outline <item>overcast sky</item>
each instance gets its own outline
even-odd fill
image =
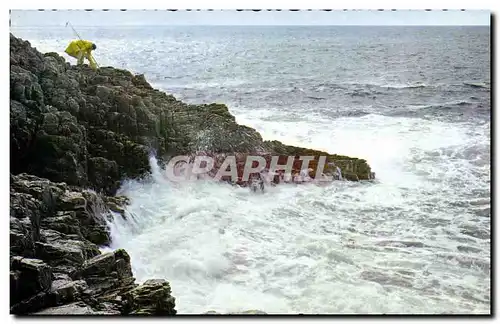
[[[12,10],[11,15],[11,23],[13,27],[32,26],[64,26],[68,20],[75,26],[137,25],[490,25],[490,11],[484,10],[468,10],[464,11],[454,10],[443,11],[439,10],[428,11],[420,10],[375,11],[361,10],[307,11],[268,11],[264,10],[259,12],[230,10],[198,11],[135,10],[121,11],[116,9],[108,11],[97,10],[93,11],[76,10],[64,11]]]

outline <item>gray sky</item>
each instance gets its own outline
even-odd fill
[[[138,10],[121,11],[116,9],[108,11],[97,10],[93,11],[76,10],[66,11],[11,10],[11,22],[13,27],[32,26],[64,26],[68,20],[75,26],[140,25],[490,25],[490,10],[468,10],[464,11],[454,10],[443,11],[439,10],[428,11],[418,10],[377,11],[361,10],[307,11],[302,11],[291,12],[287,10],[279,11],[268,11],[264,10],[259,12],[230,10],[194,11]]]

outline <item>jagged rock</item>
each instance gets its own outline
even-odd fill
[[[61,198],[59,204],[61,209],[66,210],[86,210],[87,205],[87,201],[81,192],[66,192]]]
[[[35,241],[40,240],[40,232],[41,204],[30,196],[26,194],[13,192],[10,196],[10,233],[11,255],[19,255],[27,257],[35,257]]]
[[[87,277],[99,275],[108,275],[113,271],[117,270],[121,277],[132,277],[132,273],[129,266],[130,258],[127,252],[122,249],[120,249],[113,252],[109,252],[95,257],[85,262],[80,271],[80,272],[83,277]],[[120,268],[123,264],[126,268]]]
[[[33,237],[33,230],[32,226],[27,218],[21,219],[10,217],[10,255],[21,255],[27,257],[34,257],[35,253],[35,249]]]
[[[76,300],[81,293],[87,289],[87,283],[83,280],[73,281],[69,279],[59,279],[52,282],[51,292],[54,296],[55,302],[57,304],[63,304],[72,302]]]
[[[153,280],[148,280],[141,285],[134,289],[124,295],[130,315],[176,315],[175,304],[175,298],[171,296],[171,289],[169,283],[162,279],[151,279]]]
[[[92,191],[79,189],[62,183],[54,183],[49,180],[26,174],[11,175],[11,269],[10,273],[11,289],[11,314],[24,314],[36,312],[44,309],[78,301],[84,302],[87,311],[91,308],[93,314],[127,314],[122,295],[137,287],[131,270],[130,257],[123,249],[102,255],[96,244],[109,240],[109,234],[105,225],[104,215],[110,212],[105,201],[121,204],[127,203],[126,197],[104,197]],[[19,255],[33,257],[38,259],[23,258]],[[69,307],[68,311],[80,311]],[[61,308],[56,308],[55,312],[61,312]],[[55,274],[43,276],[47,272]]]
[[[57,232],[49,230],[43,230],[43,234],[47,242],[36,242],[36,255],[41,259],[45,261],[52,266],[55,266],[63,265],[67,267],[61,269],[63,273],[69,271],[70,271],[84,263],[85,260],[101,253],[99,249],[94,245],[87,241],[78,240],[78,237],[72,237],[68,235],[60,235],[55,238],[49,235]]]
[[[103,245],[108,244],[110,238],[106,222],[104,218],[109,214],[102,197],[91,191],[83,191],[81,194],[86,203],[85,208],[80,208],[80,210],[76,212],[76,217],[81,225],[82,236],[94,244]]]
[[[22,315],[32,313],[40,310],[46,308],[54,306],[54,301],[50,293],[42,291],[16,304],[11,303],[10,312],[11,314]]]
[[[112,197],[105,197],[104,200],[106,204],[107,207],[112,211],[119,214],[123,217],[125,217],[125,206],[129,204],[129,200],[127,197],[123,196],[116,196]]]
[[[17,192],[11,194],[11,216],[18,217],[15,215],[29,215],[30,225],[25,217],[18,220],[11,220],[11,238],[15,254],[26,255],[27,251],[22,253],[18,250],[23,246],[30,245],[30,241],[24,242],[19,234],[30,230],[34,236],[32,240],[38,240],[40,221],[46,229],[52,229],[65,234],[76,234],[98,245],[106,245],[110,240],[106,222],[104,218],[108,211],[101,197],[92,191],[73,191],[64,183],[53,183],[48,180],[25,174],[11,176],[11,188]]]
[[[48,292],[52,283],[52,269],[47,264],[40,260],[36,259],[23,258],[18,256],[11,258],[10,272],[11,296],[10,294],[11,301],[11,305],[26,299],[40,292]]]
[[[101,188],[105,191],[108,192],[116,188],[120,183],[115,180],[119,178],[119,167],[116,161],[111,161],[102,157],[97,157],[88,159],[88,171],[89,181],[95,184],[97,188]]]
[[[60,196],[69,189],[65,183],[56,183],[52,182],[45,178],[41,178],[30,174],[23,173],[16,175],[11,175],[11,188],[18,192],[28,194],[32,196],[37,199],[42,200],[47,203],[54,203],[54,200]]]
[[[57,212],[56,216],[43,219],[41,223],[41,226],[46,229],[54,230],[64,234],[72,234],[76,235],[81,236],[80,225],[76,217],[76,212],[72,211],[61,211]]]
[[[125,250],[120,249],[113,252],[105,253],[87,261],[75,275],[76,278],[82,278],[88,285],[85,293],[96,298],[100,307],[104,307],[108,310],[119,311],[123,314],[143,314],[156,315],[175,314],[175,300],[171,295],[170,285],[164,280],[149,280],[142,285],[138,286],[135,284],[130,264],[130,258]]]
[[[89,284],[89,291],[88,293],[94,296],[99,296],[105,293],[109,293],[113,290],[119,288],[122,290],[133,288],[135,286],[131,286],[135,280],[132,273],[130,262],[130,258],[127,252],[123,248],[115,251],[99,255],[85,262],[75,275],[74,278],[82,278]]]
[[[346,180],[353,181],[358,181],[360,180],[357,174],[350,172],[344,172],[343,175]]]

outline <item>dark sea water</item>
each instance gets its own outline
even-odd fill
[[[134,27],[78,28],[82,37],[96,42],[98,48],[95,56],[100,65],[110,65],[144,74],[153,85],[190,103],[225,102],[239,122],[254,127],[267,139],[277,139],[288,144],[310,147],[365,158],[378,175],[375,183],[336,183],[328,187],[278,187],[261,196],[215,184],[196,183],[174,188],[166,183],[155,167],[155,180],[148,184],[129,182],[122,190],[134,201],[128,211],[134,215],[135,223],[112,222],[113,248],[124,247],[131,253],[135,276],[140,280],[152,277],[164,277],[170,280],[180,313],[198,313],[212,309],[225,312],[256,308],[271,313],[489,313],[490,304],[490,179],[491,175],[490,156],[491,98],[490,81],[490,27],[162,27]],[[26,39],[43,52],[54,51],[62,53],[73,36],[68,28],[11,28],[15,35]]]

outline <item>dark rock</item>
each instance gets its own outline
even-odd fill
[[[55,303],[60,305],[63,304],[70,303],[77,300],[80,294],[87,289],[87,284],[84,280],[80,280],[74,281],[67,279],[60,279],[52,281],[51,293],[54,297]]]
[[[102,188],[105,192],[109,192],[114,190],[120,184],[115,180],[119,178],[119,169],[118,165],[115,161],[111,161],[102,157],[96,157],[88,159],[88,175],[90,182],[95,184],[98,188]]]
[[[129,204],[129,200],[127,197],[123,196],[117,196],[113,197],[105,197],[104,200],[107,207],[108,208],[112,211],[119,214],[123,217],[125,217],[125,206]]]
[[[33,199],[31,195],[13,192],[10,196],[11,197],[10,202],[10,233],[11,255],[19,255],[27,257],[35,257],[35,247],[34,242],[40,239],[40,220],[42,212],[41,203]]]
[[[33,241],[39,240],[40,218],[43,228],[59,231],[64,234],[74,234],[98,245],[109,244],[109,235],[106,222],[104,218],[109,213],[102,198],[93,191],[73,191],[64,183],[53,183],[45,179],[23,174],[11,177],[11,188],[20,193],[11,193],[11,214],[14,218],[29,215],[29,224],[27,218],[22,218],[18,221],[12,219],[11,234],[12,245],[16,247],[13,252],[18,255],[28,255],[29,251],[21,252],[22,247],[32,245],[30,240],[25,242],[19,234],[29,231],[33,234]]]
[[[109,237],[104,217],[110,213],[107,204],[111,203],[121,206],[129,201],[124,197],[104,197],[92,191],[79,189],[62,183],[54,183],[49,180],[26,174],[11,175],[11,267],[10,275],[11,313],[16,314],[34,313],[49,307],[57,313],[66,310],[82,311],[74,308],[51,308],[64,304],[83,301],[85,311],[94,314],[125,314],[122,295],[133,289],[137,286],[131,270],[130,257],[123,249],[102,255],[96,245],[108,241]],[[37,259],[24,258],[19,255],[39,258]]]
[[[85,262],[80,271],[82,277],[87,278],[93,276],[108,275],[115,270],[117,270],[117,265],[123,265],[118,261],[123,260],[126,267],[128,263],[128,268],[122,268],[118,271],[121,275],[121,277],[132,277],[132,274],[129,263],[130,262],[130,258],[127,252],[122,249],[120,249],[113,252],[106,253],[95,257]]]
[[[27,299],[23,300],[18,303],[12,305],[11,301],[10,314],[21,315],[32,313],[40,310],[45,308],[54,306],[55,302],[50,293],[42,291],[34,295]]]
[[[175,306],[175,298],[171,296],[171,289],[169,283],[164,280],[152,279],[153,280],[148,280],[141,285],[124,295],[130,315],[176,315]]]
[[[76,217],[76,212],[72,211],[62,211],[57,213],[57,217],[52,217],[46,218],[42,220],[41,224],[42,228],[54,230],[64,234],[73,234],[81,236],[80,225]]]
[[[41,231],[41,242],[36,242],[36,255],[53,267],[58,266],[65,266],[59,270],[64,273],[69,273],[77,267],[82,265],[84,261],[100,254],[99,249],[92,243],[77,235],[69,234],[63,234],[57,231],[47,229]]]
[[[73,211],[81,210],[85,211],[87,208],[87,201],[81,192],[66,192],[61,198],[59,202],[59,207],[63,210],[75,210]]]
[[[10,217],[10,255],[20,255],[26,257],[35,257],[35,249],[33,237],[33,229],[27,218],[21,220],[13,217]]]
[[[99,296],[105,293],[118,293],[113,289],[125,290],[133,287],[134,280],[130,263],[130,258],[128,254],[125,250],[120,249],[115,251],[99,255],[85,262],[75,275],[75,278],[82,278],[89,284],[89,293],[95,296]]]
[[[10,266],[11,272],[11,304],[15,303],[28,298],[40,292],[48,292],[52,283],[52,270],[47,264],[40,260],[20,257],[12,257]]]
[[[344,179],[351,181],[358,181],[360,180],[357,174],[350,172],[344,172],[343,175]]]
[[[44,260],[52,266],[56,266],[61,264],[77,266],[83,264],[84,260],[95,255],[99,254],[99,250],[95,246],[76,240],[66,240],[63,239],[59,240],[54,240],[52,243],[36,242],[37,256]]]

